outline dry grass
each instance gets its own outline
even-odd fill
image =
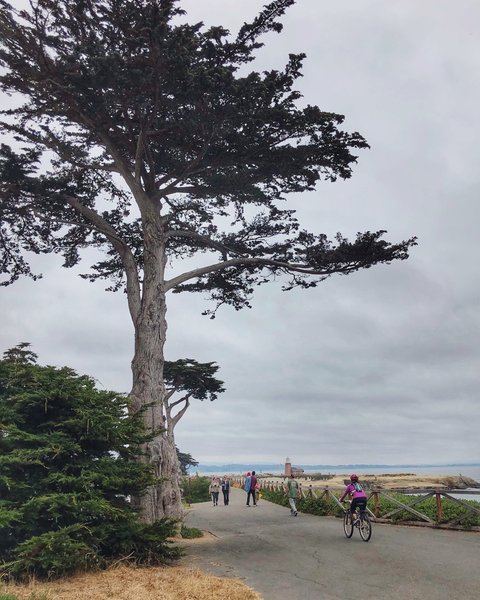
[[[85,574],[57,581],[45,583],[33,582],[24,586],[0,584],[0,594],[13,594],[20,600],[212,600],[212,598],[227,598],[231,600],[261,600],[261,596],[239,580],[219,578],[194,570],[182,567],[136,568],[121,566],[117,568],[91,574]]]

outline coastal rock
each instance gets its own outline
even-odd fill
[[[461,475],[448,477],[440,480],[440,481],[446,488],[451,489],[467,489],[469,488],[480,489],[480,483],[471,478],[464,476]]]

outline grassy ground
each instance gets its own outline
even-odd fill
[[[11,600],[151,600],[212,600],[212,598],[226,598],[230,600],[261,600],[261,596],[239,580],[218,578],[201,572],[182,567],[138,568],[120,566],[113,569],[96,573],[83,574],[57,581],[45,583],[32,582],[24,586],[0,584],[0,600],[2,599],[2,594]]]

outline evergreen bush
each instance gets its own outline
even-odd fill
[[[189,504],[204,502],[210,500],[210,494],[209,489],[210,483],[210,479],[206,477],[197,476],[193,477],[183,477],[183,499]]]
[[[20,579],[35,575],[41,577],[56,577],[82,569],[106,566],[110,561],[127,556],[140,564],[150,564],[178,558],[179,550],[171,546],[170,537],[174,535],[176,523],[164,519],[151,525],[142,524],[129,500],[130,496],[140,496],[155,480],[151,467],[138,461],[140,445],[147,440],[143,430],[141,415],[128,413],[128,400],[124,395],[96,389],[94,380],[87,376],[79,376],[72,369],[36,365],[36,356],[24,344],[5,353],[0,368],[0,575]]]
[[[203,532],[199,529],[194,527],[190,527],[182,526],[181,529],[181,537],[185,539],[193,539],[203,537]]]

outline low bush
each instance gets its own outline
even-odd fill
[[[183,498],[186,503],[190,504],[208,501],[210,498],[209,488],[210,484],[210,479],[206,477],[198,476],[191,477],[187,476],[183,478]]]
[[[203,533],[200,529],[183,526],[181,528],[181,537],[187,539],[191,539],[203,537]]]
[[[442,511],[443,517],[441,523],[447,523],[453,520],[458,519],[466,514],[466,508],[453,500],[446,498],[442,498]],[[429,497],[411,507],[424,514],[433,521],[437,521],[437,506],[435,497]],[[379,495],[379,518],[400,507],[383,495]],[[467,528],[475,526],[480,526],[480,515],[473,513],[462,519],[458,524],[462,527]],[[391,517],[393,522],[411,521],[420,520],[413,514],[406,510],[402,510]],[[389,496],[405,504],[410,505],[417,496],[388,492]],[[480,510],[480,502],[469,500],[461,500],[468,505]]]
[[[96,389],[94,380],[86,376],[79,376],[72,369],[38,366],[34,354],[21,346],[6,353],[0,364],[0,577],[16,579],[60,577],[79,570],[104,567],[118,559],[127,557],[136,564],[154,564],[172,560],[180,556],[180,551],[172,546],[170,539],[176,532],[176,523],[167,519],[148,525],[141,522],[128,498],[142,494],[147,486],[158,484],[150,465],[140,464],[137,460],[143,443],[149,439],[144,432],[141,415],[128,413],[128,400],[124,395]]]

